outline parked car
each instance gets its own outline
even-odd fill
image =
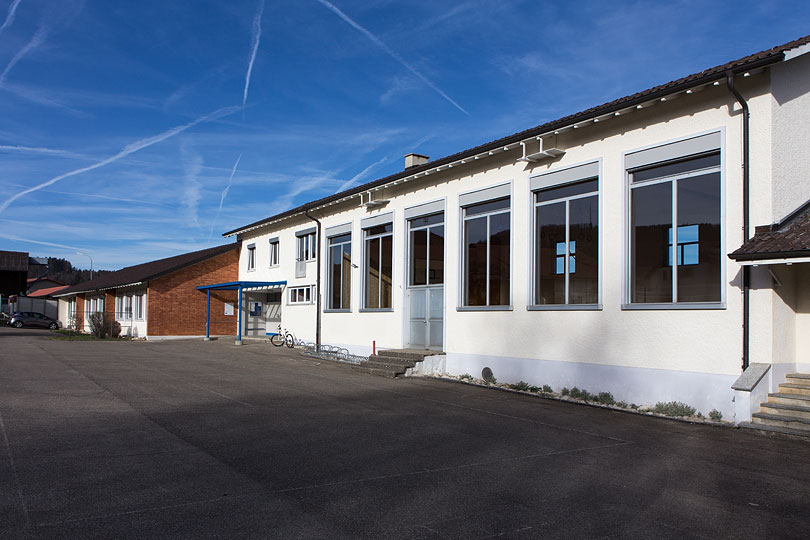
[[[54,329],[54,330],[63,327],[60,321],[47,316],[41,313],[35,312],[18,312],[11,315],[9,322],[10,325],[16,328],[29,327],[40,327]]]

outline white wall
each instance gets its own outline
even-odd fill
[[[353,270],[351,313],[323,313],[323,342],[348,346],[357,354],[367,354],[374,339],[379,347],[401,347],[407,343],[405,298],[405,208],[430,201],[446,199],[445,226],[445,312],[447,364],[449,372],[461,371],[474,358],[484,358],[503,382],[519,375],[513,367],[519,364],[521,373],[555,371],[557,375],[536,378],[541,383],[566,380],[566,373],[581,373],[583,381],[609,367],[612,374],[627,373],[615,367],[644,369],[650,387],[663,388],[674,372],[683,373],[683,391],[666,394],[692,396],[686,387],[714,388],[715,394],[700,401],[729,412],[730,385],[739,373],[741,364],[742,317],[739,266],[724,257],[724,306],[720,309],[689,309],[631,310],[621,307],[625,301],[627,189],[623,158],[626,152],[712,131],[721,131],[725,141],[722,151],[724,254],[742,245],[741,114],[727,88],[718,86],[637,112],[559,135],[553,145],[568,149],[562,158],[537,164],[518,162],[519,151],[510,151],[375,193],[375,197],[391,201],[382,209],[371,213],[359,207],[359,198],[329,208],[321,217],[324,228],[351,222],[353,262],[360,268]],[[601,311],[529,311],[531,270],[531,212],[530,175],[597,160],[601,161]],[[511,311],[456,311],[459,300],[460,193],[504,183],[512,183]],[[394,213],[394,311],[383,313],[360,313],[362,258],[361,219],[384,212]],[[314,271],[304,279],[294,279],[295,231],[312,226],[312,222],[298,217],[240,235],[244,247],[240,264],[240,280],[288,280],[289,286],[315,283]],[[760,200],[770,201],[771,104],[766,73],[739,80],[738,87],[748,100],[752,111],[752,155],[755,201],[757,219],[771,218],[771,208],[761,209]],[[314,337],[314,307],[287,306],[286,299],[281,320],[299,336]],[[267,269],[269,237],[280,236],[281,266]],[[253,241],[257,247],[257,270],[245,271],[245,249]],[[610,389],[622,376],[600,388],[596,377],[591,391]],[[617,399],[635,400],[625,385]],[[771,305],[766,319],[775,316]],[[324,271],[323,292],[327,291]]]

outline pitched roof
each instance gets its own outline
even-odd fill
[[[191,265],[238,248],[238,242],[224,245],[175,256],[128,267],[114,272],[103,274],[95,279],[83,282],[66,288],[59,292],[56,296],[62,296],[70,294],[114,288],[134,284],[143,283]]]
[[[754,236],[748,240],[739,248],[728,255],[732,259],[738,261],[748,261],[774,259],[784,259],[810,256],[810,200],[781,221],[770,225],[756,227]]]
[[[46,288],[38,289],[27,294],[26,296],[31,297],[46,297],[56,293],[67,287],[66,285],[55,286]]]
[[[289,210],[224,233],[223,236],[228,236],[313,209],[349,196],[355,195],[384,184],[475,155],[532,138],[573,124],[616,112],[698,86],[725,78],[728,72],[737,74],[779,62],[785,59],[785,52],[810,43],[810,34],[790,42],[660,85],[585,110],[451,155],[431,161],[425,164],[411,167],[399,172],[314,201],[309,202]]]

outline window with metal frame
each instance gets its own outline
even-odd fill
[[[288,298],[288,304],[292,305],[299,304],[309,304],[313,303],[312,286],[308,284],[308,286],[289,287]]]
[[[510,306],[511,285],[510,280],[510,196],[463,207],[463,306]]]
[[[255,269],[256,263],[256,251],[255,244],[247,245],[247,270],[250,271]]]
[[[535,263],[534,304],[539,305],[585,305],[598,303],[599,238],[598,229],[598,180],[594,178],[535,191]]]
[[[631,304],[719,303],[722,299],[721,157],[719,151],[708,154],[628,171],[630,182],[630,276],[629,299]]]
[[[316,232],[305,234],[297,237],[297,261],[308,261],[315,260],[316,256]]]
[[[350,310],[351,284],[351,234],[342,234],[342,235],[330,237],[328,241],[328,296],[327,309],[334,310]]]
[[[269,267],[279,266],[279,247],[280,247],[278,239],[273,239],[269,241]]]
[[[409,230],[411,251],[409,265],[409,286],[438,285],[444,283],[444,214],[440,213],[426,216],[422,216],[409,220]]]
[[[137,320],[143,320],[145,317],[145,300],[146,296],[144,293],[140,293],[133,296],[134,310],[134,318]]]
[[[363,229],[364,243],[364,270],[365,282],[364,309],[391,309],[393,292],[393,223],[386,223]]]

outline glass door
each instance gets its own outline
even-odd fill
[[[409,348],[443,350],[444,288],[444,228],[443,213],[414,218],[408,222],[409,248],[408,291],[409,321]]]

